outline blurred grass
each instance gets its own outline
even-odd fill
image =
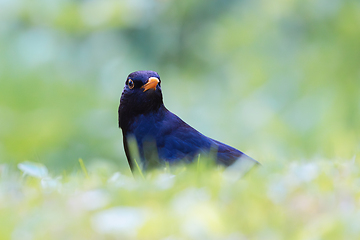
[[[135,178],[117,171],[113,166],[106,165],[88,166],[88,178],[80,171],[56,177],[44,170],[45,166],[28,162],[22,163],[21,168],[23,175],[5,165],[1,165],[0,194],[0,235],[1,239],[163,239],[357,239],[359,232],[359,185],[359,163],[355,159],[346,161],[330,161],[326,159],[314,159],[311,163],[298,161],[286,162],[273,161],[265,167],[255,168],[239,181],[233,182],[223,170],[204,166],[199,168],[198,163],[177,168],[168,168],[147,172],[144,179],[137,174]]]

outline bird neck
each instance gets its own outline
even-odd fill
[[[150,114],[155,115],[159,115],[159,116],[164,114],[167,110],[164,105],[162,101],[155,104],[156,103],[149,104],[144,107],[140,109],[132,108],[127,108],[128,104],[124,103],[121,102],[119,108],[118,115],[119,113],[119,127],[126,133],[128,129],[130,124],[134,122],[140,116],[148,115]]]

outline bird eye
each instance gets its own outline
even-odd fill
[[[130,89],[133,89],[134,87],[134,82],[130,79],[129,78],[128,85]]]

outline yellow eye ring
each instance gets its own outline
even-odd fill
[[[134,83],[130,78],[128,82],[128,86],[131,90],[132,89],[134,88]]]

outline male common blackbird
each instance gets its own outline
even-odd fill
[[[190,162],[201,153],[208,153],[213,149],[217,150],[216,157],[216,163],[226,166],[230,166],[235,162],[249,162],[253,165],[259,163],[236,149],[220,142],[207,137],[190,126],[170,111],[164,106],[161,88],[161,81],[158,73],[151,71],[137,71],[130,74],[127,78],[121,97],[118,112],[119,127],[122,128],[124,149],[131,169],[133,170],[133,162],[134,154],[130,151],[129,142],[130,138],[136,139],[140,157],[144,167],[148,165],[155,153],[157,159],[161,162],[175,163],[181,161]]]

